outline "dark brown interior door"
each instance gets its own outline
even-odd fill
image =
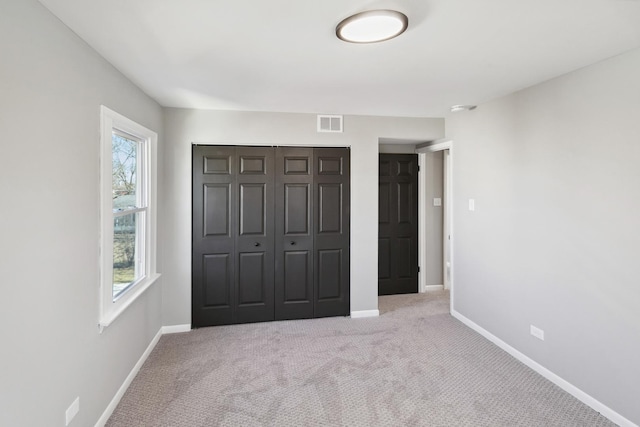
[[[313,192],[313,148],[279,147],[276,152],[276,243],[275,314],[276,320],[314,318],[313,289],[313,270],[314,264],[313,249],[313,216],[312,212]]]
[[[379,165],[379,214],[378,283],[379,295],[414,293],[418,292],[418,188],[418,173],[417,154],[380,154]]]

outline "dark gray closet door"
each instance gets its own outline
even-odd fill
[[[193,173],[192,194],[193,198],[192,259],[192,327],[235,323],[235,308],[237,304],[235,286],[235,231],[237,227],[236,214],[236,174],[235,147],[193,146]]]
[[[237,167],[237,212],[236,247],[237,256],[235,266],[237,289],[237,299],[236,322],[241,323],[274,320],[274,170],[274,150],[270,147],[236,147]]]
[[[379,163],[379,251],[378,269],[379,283],[379,295],[414,293],[418,292],[418,256],[417,252],[418,222],[418,175],[417,154],[380,154]]]
[[[350,185],[350,150],[343,148],[314,148],[314,247],[315,259],[314,282],[315,317],[349,315],[349,259],[350,237]]]
[[[313,245],[313,148],[292,148],[282,147],[276,150],[276,226],[275,255],[276,259],[275,290],[275,316],[276,320],[307,318],[314,318],[313,295],[313,272],[314,268]]]
[[[193,146],[193,174],[192,323],[193,327],[273,320],[349,315],[349,149],[204,146]]]

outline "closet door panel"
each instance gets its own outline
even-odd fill
[[[233,232],[235,225],[235,194],[234,190],[236,183],[234,165],[236,147],[221,147],[193,146],[192,179],[193,202],[192,211],[192,323],[194,327],[235,323],[235,272],[234,268],[235,248],[235,238]]]
[[[274,149],[270,147],[237,147],[236,165],[238,170],[236,191],[237,195],[237,210],[236,227],[234,231],[236,243],[236,260],[235,264],[237,281],[236,292],[236,323],[256,322],[274,320],[274,207],[273,203],[274,191]]]
[[[265,305],[265,284],[269,282],[265,275],[265,253],[240,253],[238,258],[239,262],[238,293],[238,304],[240,307],[258,305]]]
[[[315,260],[314,283],[314,312],[316,317],[348,315],[350,310],[349,299],[349,241],[350,225],[349,212],[350,190],[349,185],[350,175],[350,151],[345,148],[314,148],[314,163],[316,170],[314,177],[314,256]]]
[[[286,183],[284,186],[284,205],[282,206],[284,215],[284,234],[289,236],[300,235],[310,236],[309,232],[311,215],[310,209],[311,203],[311,195],[312,185],[308,183]]]
[[[214,307],[220,309],[232,308],[231,296],[233,287],[230,274],[231,266],[231,258],[229,254],[211,254],[209,255],[203,255],[203,282],[210,285],[204,288],[203,297],[203,308],[209,308]]]
[[[318,301],[322,301],[340,299],[342,292],[343,285],[342,281],[342,253],[341,249],[330,249],[328,250],[321,250],[317,252],[318,262]]]
[[[239,223],[240,225],[239,236],[266,236],[267,208],[267,202],[266,198],[267,190],[265,183],[244,183],[239,185]]]
[[[284,304],[308,303],[312,300],[310,275],[311,267],[313,261],[311,252],[307,250],[302,251],[287,251],[284,255],[284,264],[283,268],[284,278]]]
[[[319,201],[318,207],[319,211],[319,215],[318,234],[340,234],[342,230],[343,219],[342,217],[343,183],[318,183]]]
[[[287,319],[312,318],[314,314],[313,305],[313,271],[314,267],[313,254],[312,214],[313,192],[313,148],[279,147],[276,151],[276,197],[275,201],[276,217],[276,234],[275,317],[280,320]]]

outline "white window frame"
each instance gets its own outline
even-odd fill
[[[156,269],[156,254],[157,230],[156,221],[157,213],[157,134],[114,111],[102,105],[100,112],[101,119],[100,194],[101,203],[100,216],[101,220],[100,296],[99,332],[108,326],[160,277]],[[146,209],[144,217],[144,237],[139,240],[141,259],[137,260],[142,268],[140,278],[115,299],[113,297],[113,246],[114,226],[112,174],[112,135],[114,130],[132,136],[142,144],[138,159],[137,178],[141,180],[140,196],[146,199]]]

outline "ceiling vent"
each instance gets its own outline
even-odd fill
[[[343,133],[343,115],[317,115],[317,131],[320,132]]]

